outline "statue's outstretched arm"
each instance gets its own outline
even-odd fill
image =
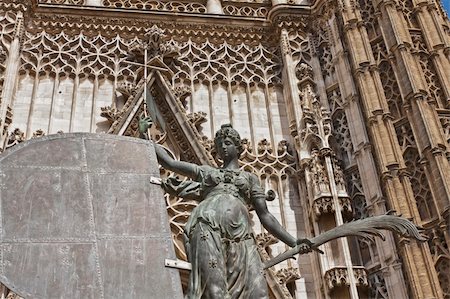
[[[162,146],[158,144],[154,143],[156,155],[157,155],[158,161],[162,166],[166,169],[185,176],[195,179],[198,175],[198,165],[191,163],[182,161],[178,161],[172,158]]]
[[[190,163],[176,160],[171,157],[163,147],[155,143],[154,143],[156,155],[160,164],[166,169],[185,176],[195,179],[198,175],[198,165]],[[151,126],[153,122],[152,118],[148,116],[139,119],[139,126],[140,138],[149,140],[150,138],[148,135],[148,130]]]
[[[265,229],[277,238],[288,245],[292,247],[297,246],[297,239],[295,238],[287,232],[273,215],[268,211],[266,203],[265,198],[259,196],[253,199],[253,204],[256,212],[259,218]]]

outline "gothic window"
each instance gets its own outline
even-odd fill
[[[411,185],[421,219],[425,221],[433,219],[437,215],[435,206],[430,189],[426,175],[423,166],[420,162],[420,158],[418,153],[416,149],[408,149],[404,154],[405,163],[408,171],[410,175],[410,179]]]
[[[445,224],[442,228],[437,224],[427,231],[428,237],[428,243],[430,247],[430,251],[433,258],[436,263],[442,258],[450,259],[450,255],[449,244],[447,244],[444,231],[447,227]]]
[[[402,100],[399,88],[395,76],[394,72],[391,65],[389,61],[387,50],[382,40],[372,46],[372,50],[378,66],[379,68],[380,77],[383,87],[386,99],[388,103],[390,113],[391,113],[394,119],[398,119],[402,117],[404,113],[402,106]]]
[[[330,91],[327,96],[331,110],[331,114],[333,126],[333,130],[332,135],[335,141],[338,148],[334,150],[340,155],[340,159],[343,161],[344,167],[348,167],[352,163],[353,155],[353,145],[351,140],[349,127],[348,123],[347,118],[343,109],[342,104],[342,99],[341,94],[339,89],[335,89]]]
[[[395,119],[402,117],[403,113],[402,100],[397,82],[394,73],[390,64],[388,61],[382,61],[379,66],[381,80],[383,85],[386,98],[389,106],[389,110],[394,118]]]
[[[322,69],[322,74],[325,76],[330,76],[334,69],[332,62],[333,57],[332,56],[331,49],[328,43],[323,43],[318,49],[318,55],[319,59]]]
[[[180,259],[187,260],[187,257],[184,246],[184,227],[193,209],[197,206],[197,202],[193,200],[189,200],[165,194],[164,197],[165,197],[170,226],[171,227],[172,237],[175,249],[177,255]]]
[[[348,171],[346,180],[347,182],[347,190],[349,195],[351,196],[355,196],[359,195],[363,196],[364,193],[360,176],[359,171],[357,168],[352,168],[351,171]],[[361,215],[367,215],[366,211],[361,210]]]
[[[398,2],[399,6],[405,17],[405,19],[409,28],[419,28],[419,26],[416,18],[414,14],[414,10],[413,1],[411,0],[401,0],[399,1]]]
[[[416,144],[415,141],[411,127],[407,122],[407,121],[406,117],[398,122],[395,123],[395,128],[398,141],[403,153],[404,152],[410,148],[416,148]]]
[[[419,62],[421,66],[424,73],[427,84],[428,90],[432,100],[436,103],[443,108],[449,107],[448,103],[445,102],[445,98],[441,89],[440,83],[436,74],[436,71],[432,62],[429,55],[420,52],[419,57],[420,61]]]
[[[376,247],[374,243],[360,238],[356,238],[356,243],[358,247],[361,261],[361,264],[365,266],[368,265],[373,265],[376,261]],[[353,214],[354,219],[363,219],[369,216],[367,208],[367,203],[365,198],[362,193],[357,192],[351,195]],[[360,179],[356,169],[356,171],[352,176],[353,182],[348,184],[357,183],[361,182],[354,182],[355,179]],[[354,193],[356,189],[354,185],[352,189]]]
[[[363,195],[358,194],[352,198],[353,207],[354,211],[354,218],[357,219],[361,219],[365,218],[369,216],[367,212],[367,203]]]
[[[413,46],[413,52],[418,59],[427,83],[428,93],[429,93],[430,101],[434,102],[437,107],[442,108],[448,108],[450,104],[447,101],[442,90],[441,84],[439,79],[431,57],[428,51],[425,43],[421,34],[422,33],[416,33],[412,34]]]
[[[226,42],[217,44],[207,40],[203,43],[199,43],[189,40],[179,44],[179,55],[170,66],[174,73],[173,80],[173,85],[183,85],[191,88],[192,94],[188,101],[188,112],[198,112],[205,107],[209,107],[207,113],[208,117],[204,125],[204,134],[211,139],[215,131],[222,123],[229,122],[239,129],[243,138],[247,138],[255,145],[259,139],[268,138],[271,144],[276,144],[287,137],[279,133],[282,127],[288,127],[286,113],[282,96],[281,75],[281,66],[282,62],[278,55],[278,47],[266,47],[261,44],[251,45],[241,43],[233,45]],[[269,119],[273,125],[272,129],[267,126]]]
[[[2,90],[5,71],[7,56],[8,58],[8,52],[10,44],[13,38],[13,34],[15,29],[16,17],[16,13],[11,11],[0,11],[0,95]]]
[[[446,229],[448,232],[448,224],[443,223],[434,225],[431,229],[428,230],[428,242],[430,249],[431,254],[435,263],[436,270],[438,274],[438,278],[441,286],[444,293],[444,298],[450,299],[450,255],[449,244],[446,239],[445,233]]]
[[[181,81],[185,78],[188,83],[195,81],[222,81],[226,83],[231,83],[235,81],[248,83],[253,82],[260,82],[264,84],[275,84],[280,83],[281,62],[276,53],[276,48],[266,48],[260,44],[256,46],[250,46],[245,44],[231,45],[226,43],[218,45],[212,43],[208,41],[202,44],[196,44],[190,40],[180,45],[180,50],[181,56],[177,58],[176,63],[172,66],[175,72],[174,81]]]
[[[361,16],[365,26],[370,40],[372,40],[378,36],[380,35],[380,33],[376,12],[371,0],[358,0],[359,2],[360,10],[361,12]]]
[[[408,172],[410,176],[410,180],[420,215],[423,221],[429,220],[436,216],[436,210],[426,175],[418,153],[411,127],[405,120],[403,120],[396,123],[395,126],[397,137],[401,148],[404,154],[403,155]]]
[[[44,32],[27,32],[22,55],[21,75],[18,92],[19,96],[14,108],[15,113],[14,126],[24,130],[27,124],[31,124],[32,130],[42,129],[48,133],[53,133],[59,130],[68,131],[103,131],[103,126],[100,108],[111,105],[117,105],[119,110],[124,100],[114,98],[115,89],[121,84],[137,84],[143,75],[142,68],[128,63],[127,59],[130,49],[143,42],[139,38],[127,39],[118,36],[88,35],[80,34],[70,35],[64,32],[54,35]],[[276,143],[287,138],[281,128],[288,127],[282,94],[281,79],[281,60],[278,55],[278,47],[266,47],[260,44],[250,45],[243,43],[232,45],[225,42],[218,44],[207,41],[201,44],[188,40],[183,42],[170,41],[172,46],[177,46],[180,54],[170,66],[174,72],[173,85],[183,85],[191,89],[192,95],[189,99],[188,108],[189,112],[206,112],[208,116],[204,132],[209,138],[221,123],[229,122],[241,129],[243,137],[250,137],[253,144],[259,139],[270,137],[270,143]],[[28,111],[32,102],[39,107],[41,115]],[[63,105],[64,98],[73,98],[73,105]],[[267,125],[269,118],[274,124],[270,129]],[[25,86],[34,85],[35,92]],[[229,105],[218,105],[223,101],[228,101]],[[208,111],[198,111],[205,107],[210,107]],[[51,113],[50,122],[47,116]]]
[[[19,84],[17,94],[17,99],[14,104],[14,126],[23,129],[29,124],[32,131],[42,129],[48,133],[55,133],[60,130],[65,131],[97,131],[108,130],[101,115],[101,107],[117,104],[114,100],[115,88],[122,83],[127,82],[136,84],[142,76],[140,68],[127,62],[128,51],[138,39],[125,40],[118,36],[108,37],[100,35],[89,36],[82,34],[69,35],[64,32],[53,34],[42,31],[37,33],[26,32],[22,53]],[[28,107],[35,107],[32,112]],[[67,104],[68,99],[73,104]],[[31,85],[33,89],[27,87]]]
[[[450,115],[448,114],[439,114],[439,118],[445,135],[447,141],[450,145]]]
[[[347,189],[351,199],[353,214],[353,219],[362,219],[370,216],[367,206],[367,202],[363,192],[363,188],[359,171],[356,167],[351,167],[347,172],[346,179],[347,185]],[[362,265],[366,266],[372,266],[377,264],[378,260],[378,253],[376,248],[376,244],[367,241],[359,238],[355,238],[353,243],[358,249],[359,260]],[[369,272],[372,271],[368,268]]]
[[[315,22],[315,26],[317,29],[314,35],[313,40],[314,48],[315,52],[318,57],[319,61],[322,71],[322,75],[325,77],[330,76],[334,72],[333,59],[330,43],[329,30],[328,24],[322,21]]]
[[[333,135],[339,147],[339,151],[342,157],[343,163],[347,166],[352,163],[352,158],[353,148],[350,136],[350,133],[348,123],[344,111],[340,110],[333,117]]]
[[[369,298],[374,299],[387,299],[389,298],[386,286],[386,284],[381,271],[377,271],[370,274],[369,275]]]
[[[295,64],[297,65],[298,63],[303,62],[307,63],[310,61],[311,57],[311,52],[310,41],[309,39],[305,37],[297,31],[293,30],[294,31],[289,32],[289,44],[292,52],[291,53],[293,59]]]

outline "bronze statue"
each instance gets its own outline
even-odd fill
[[[200,166],[190,163],[173,160],[161,146],[155,144],[155,150],[160,164],[167,169],[191,178],[192,181],[182,182],[172,177],[163,181],[163,186],[166,191],[172,194],[187,198],[197,198],[201,203],[194,209],[185,227],[185,245],[189,261],[192,265],[192,270],[189,281],[187,299],[193,299],[241,298],[248,299],[252,298],[257,299],[268,298],[267,284],[263,274],[263,265],[258,252],[253,231],[251,227],[248,208],[254,208],[263,226],[273,235],[291,247],[300,245],[300,252],[305,253],[311,251],[311,243],[305,239],[297,239],[288,233],[268,210],[266,204],[266,196],[256,175],[239,169],[238,159],[242,151],[240,136],[230,125],[222,125],[215,135],[215,144],[219,157],[223,160],[223,165],[220,169],[205,165]],[[140,120],[140,131],[143,135],[151,124],[151,118],[146,117]]]
[[[161,145],[154,144],[159,163],[162,167],[193,179],[188,181],[181,181],[173,176],[163,181],[162,185],[168,193],[185,198],[195,198],[201,202],[193,211],[185,227],[185,245],[188,258],[192,265],[186,299],[214,299],[218,298],[255,299],[268,298],[268,292],[263,270],[275,265],[298,254],[308,253],[314,250],[321,252],[318,246],[335,239],[352,235],[368,239],[374,236],[385,238],[379,229],[390,230],[403,236],[424,242],[426,239],[412,222],[389,212],[385,215],[380,215],[346,223],[323,233],[311,239],[297,239],[289,234],[268,210],[265,202],[266,196],[256,175],[239,169],[238,159],[242,151],[240,136],[230,125],[222,125],[221,129],[217,131],[214,139],[216,150],[223,163],[222,169],[205,165],[201,166],[172,159]],[[260,258],[249,218],[249,207],[254,209],[264,227],[274,236],[293,248],[277,256],[263,264]],[[152,122],[151,116],[140,119],[139,126],[141,137],[146,138],[146,133]]]

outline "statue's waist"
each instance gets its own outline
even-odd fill
[[[205,192],[204,197],[205,199],[217,196],[224,196],[233,197],[239,199],[244,203],[245,203],[244,197],[242,193],[238,187],[233,184],[225,183],[221,183],[217,185],[213,187],[212,187]]]

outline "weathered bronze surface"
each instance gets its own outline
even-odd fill
[[[216,133],[214,141],[218,154],[223,163],[222,168],[216,168],[206,165],[201,166],[186,162],[174,160],[161,146],[157,145],[155,151],[159,162],[165,168],[188,177],[193,180],[181,181],[173,176],[163,181],[162,185],[168,193],[185,198],[193,198],[200,201],[199,205],[193,210],[185,226],[185,246],[192,269],[189,279],[186,299],[210,299],[223,298],[256,299],[269,298],[267,284],[264,276],[263,267],[250,221],[249,207],[254,208],[263,226],[277,238],[292,247],[297,246],[298,253],[311,252],[310,243],[307,239],[297,239],[288,233],[268,210],[266,203],[266,195],[257,177],[249,172],[240,170],[238,159],[242,151],[240,135],[230,124],[223,125]],[[152,123],[151,117],[140,118],[139,128],[142,138]]]
[[[161,187],[150,183],[150,177],[160,176],[153,147],[149,142],[137,139],[107,135],[81,134],[60,134],[32,140],[16,146],[0,156],[1,251],[0,270],[0,281],[25,298],[183,298],[178,270],[164,267],[165,258],[175,258]]]
[[[217,153],[223,164],[221,168],[216,168],[206,165],[200,166],[191,163],[174,160],[161,146],[156,145],[155,151],[159,162],[165,168],[188,177],[192,179],[182,181],[175,177],[170,177],[162,181],[162,185],[166,192],[179,197],[196,199],[201,201],[192,212],[185,226],[185,245],[192,270],[188,281],[187,299],[209,299],[224,298],[257,299],[268,298],[267,286],[262,271],[298,254],[303,254],[316,250],[322,253],[318,246],[335,239],[348,236],[358,236],[372,241],[374,237],[385,238],[380,230],[389,230],[402,236],[423,242],[427,240],[413,223],[392,213],[363,219],[344,224],[327,231],[311,239],[296,239],[288,233],[268,210],[265,201],[267,197],[256,176],[247,171],[241,170],[238,159],[242,151],[242,145],[239,133],[229,124],[225,124],[216,133],[214,142]],[[263,264],[259,256],[250,222],[248,211],[249,206],[254,208],[263,226],[274,236],[293,248],[288,250]],[[139,130],[142,138],[149,138],[146,133],[153,122],[152,117],[144,117],[139,120]]]

